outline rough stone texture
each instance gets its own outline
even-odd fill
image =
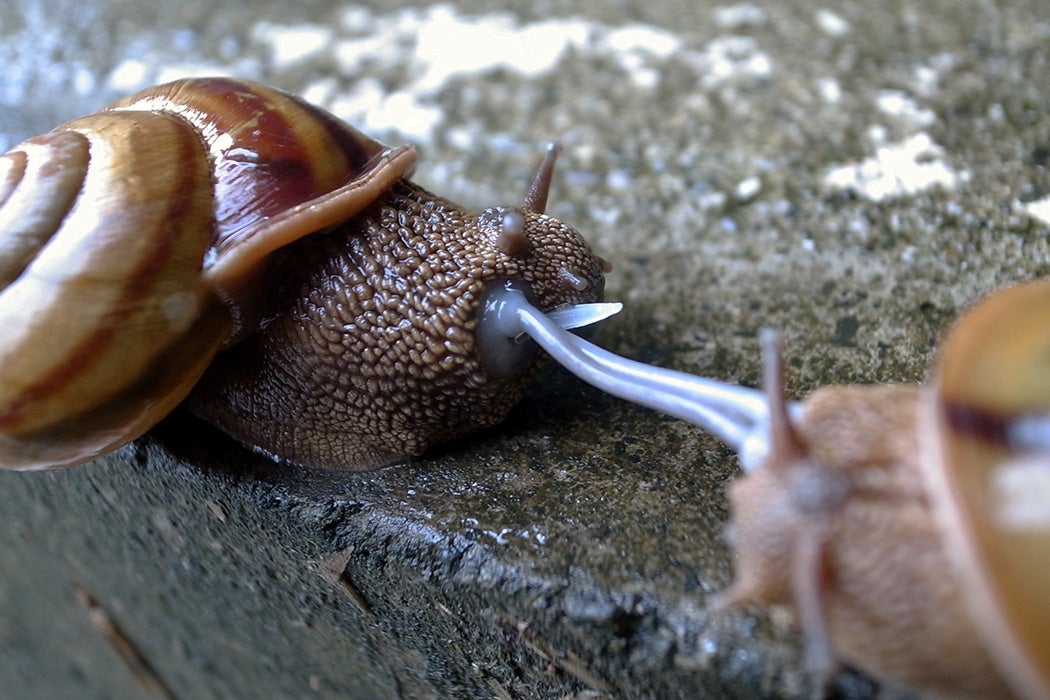
[[[785,616],[764,610],[708,613],[704,601],[730,580],[732,563],[723,541],[726,484],[737,472],[735,458],[717,441],[688,425],[615,401],[551,369],[504,425],[404,466],[366,474],[308,472],[269,463],[179,412],[140,442],[86,467],[56,473],[1,474],[0,681],[10,697],[157,698],[138,684],[74,592],[88,591],[176,697],[595,697],[803,697],[811,690],[800,668],[797,638]],[[787,334],[793,394],[831,382],[921,381],[938,339],[969,302],[1003,284],[1048,274],[1050,223],[1032,215],[1050,194],[1050,15],[1043,0],[835,3],[834,14],[810,0],[745,4],[537,2],[502,25],[537,32],[555,18],[592,27],[594,41],[574,44],[550,68],[524,73],[510,65],[464,70],[416,96],[443,116],[428,127],[379,134],[423,146],[419,182],[470,205],[519,200],[544,140],[559,137],[566,147],[551,212],[577,226],[616,267],[607,290],[627,308],[596,335],[601,344],[633,358],[754,386],[758,375],[757,328],[777,325]],[[379,77],[379,94],[409,85],[426,69],[408,27],[434,26],[439,18],[482,22],[487,2],[407,11],[396,1],[353,10],[325,2],[238,5],[189,0],[138,9],[124,2],[51,0],[0,5],[0,145],[9,145],[126,92],[128,59],[141,60],[143,80],[222,69],[333,101],[363,93],[362,74]],[[923,134],[934,144],[922,157],[956,175],[955,183],[882,198],[826,183],[826,173]],[[275,31],[305,23],[328,24],[333,32],[315,53],[289,61],[273,50]],[[388,39],[359,70],[340,41],[367,37],[369,26]],[[835,693],[860,699],[888,692],[849,672],[837,678]],[[617,28],[650,29],[673,44],[644,43]],[[347,565],[340,581],[324,574],[324,560]]]

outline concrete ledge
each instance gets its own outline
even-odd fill
[[[145,697],[110,630],[100,627],[74,593],[84,590],[156,673],[137,675],[161,682],[176,697],[556,697],[590,691],[613,697],[722,697],[795,696],[806,692],[791,633],[761,617],[708,615],[702,606],[705,591],[728,578],[727,560],[717,535],[724,512],[719,495],[697,506],[694,493],[719,493],[724,475],[697,469],[677,471],[630,457],[638,442],[621,440],[622,465],[582,452],[551,463],[549,416],[523,409],[509,438],[480,440],[411,466],[362,475],[303,472],[255,458],[188,415],[176,415],[143,441],[84,468],[44,474],[1,474],[6,538],[2,552],[4,621],[4,678],[17,697]],[[870,686],[846,675],[839,682],[849,696],[864,697]],[[570,387],[569,407],[602,400]]]

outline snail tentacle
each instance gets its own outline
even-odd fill
[[[539,167],[536,175],[527,193],[522,207],[524,211],[540,214],[545,212],[550,187],[557,158],[561,150],[560,143],[552,142],[548,146],[544,157]]]
[[[560,364],[586,382],[613,395],[691,422],[715,434],[739,452],[746,470],[756,465],[768,451],[768,408],[766,398],[762,392],[707,379],[686,373],[653,366],[621,357],[564,330],[559,323],[527,302],[521,290],[509,288],[495,291],[489,300],[504,323],[500,330],[507,338],[526,332]],[[788,411],[796,411],[795,405],[788,403]]]
[[[807,450],[791,419],[789,405],[784,394],[785,379],[783,365],[783,341],[780,333],[772,329],[765,328],[760,331],[759,336],[763,359],[763,387],[768,405],[768,453],[778,455],[776,462],[785,463],[804,457]]]

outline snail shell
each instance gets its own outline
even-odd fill
[[[943,346],[936,376],[936,388],[925,408],[936,439],[926,441],[927,454],[923,462],[941,527],[986,646],[1015,691],[1024,698],[1050,698],[1050,435],[1050,281],[1041,281],[1009,289],[994,295],[968,313]]]
[[[1040,281],[999,292],[966,314],[945,341],[932,386],[843,386],[818,389],[804,402],[800,416],[790,415],[784,397],[779,349],[766,347],[766,389],[770,404],[770,452],[757,469],[731,484],[732,544],[737,557],[736,580],[717,602],[722,606],[755,603],[794,606],[802,628],[809,668],[826,679],[838,658],[880,677],[939,696],[986,698],[1009,696],[1011,691],[1027,698],[1050,698],[1050,463],[1050,282]]]
[[[523,205],[470,212],[405,180],[417,158],[409,145],[390,149],[324,112],[280,91],[228,79],[196,79],[154,87],[25,142],[0,158],[0,396],[0,465],[18,470],[78,464],[124,444],[147,430],[193,392],[190,408],[251,447],[298,464],[351,469],[371,468],[422,452],[427,446],[499,421],[518,398],[536,357],[530,348],[480,347],[476,337],[485,291],[513,279],[545,310],[600,298],[604,266],[575,230],[543,214],[553,163],[552,150]]]

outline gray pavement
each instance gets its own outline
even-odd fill
[[[800,396],[825,383],[923,381],[942,333],[967,305],[998,286],[1050,272],[1050,9],[1043,0],[814,3],[810,0],[732,4],[536,2],[518,12],[493,12],[480,1],[452,5],[179,2],[140,7],[123,2],[17,1],[0,5],[0,148],[150,83],[188,74],[228,72],[302,93],[389,142],[416,142],[423,155],[415,180],[466,205],[519,201],[544,142],[557,137],[565,147],[549,213],[574,224],[614,266],[606,294],[627,306],[596,333],[596,342],[632,358],[753,386],[759,375],[757,329],[778,326],[787,336],[791,393]],[[608,398],[551,368],[505,424],[403,467],[356,475],[307,472],[267,463],[180,412],[140,442],[87,467],[49,474],[0,474],[0,679],[20,697],[134,698],[159,696],[136,682],[73,590],[87,590],[178,698],[241,697],[624,697],[628,698],[803,697],[810,692],[790,618],[776,610],[710,614],[704,601],[729,583],[733,562],[725,546],[726,486],[739,472],[733,454],[699,429]],[[873,697],[890,692],[857,674],[843,673],[833,691],[844,697]],[[340,584],[321,574],[332,553],[348,566]]]

